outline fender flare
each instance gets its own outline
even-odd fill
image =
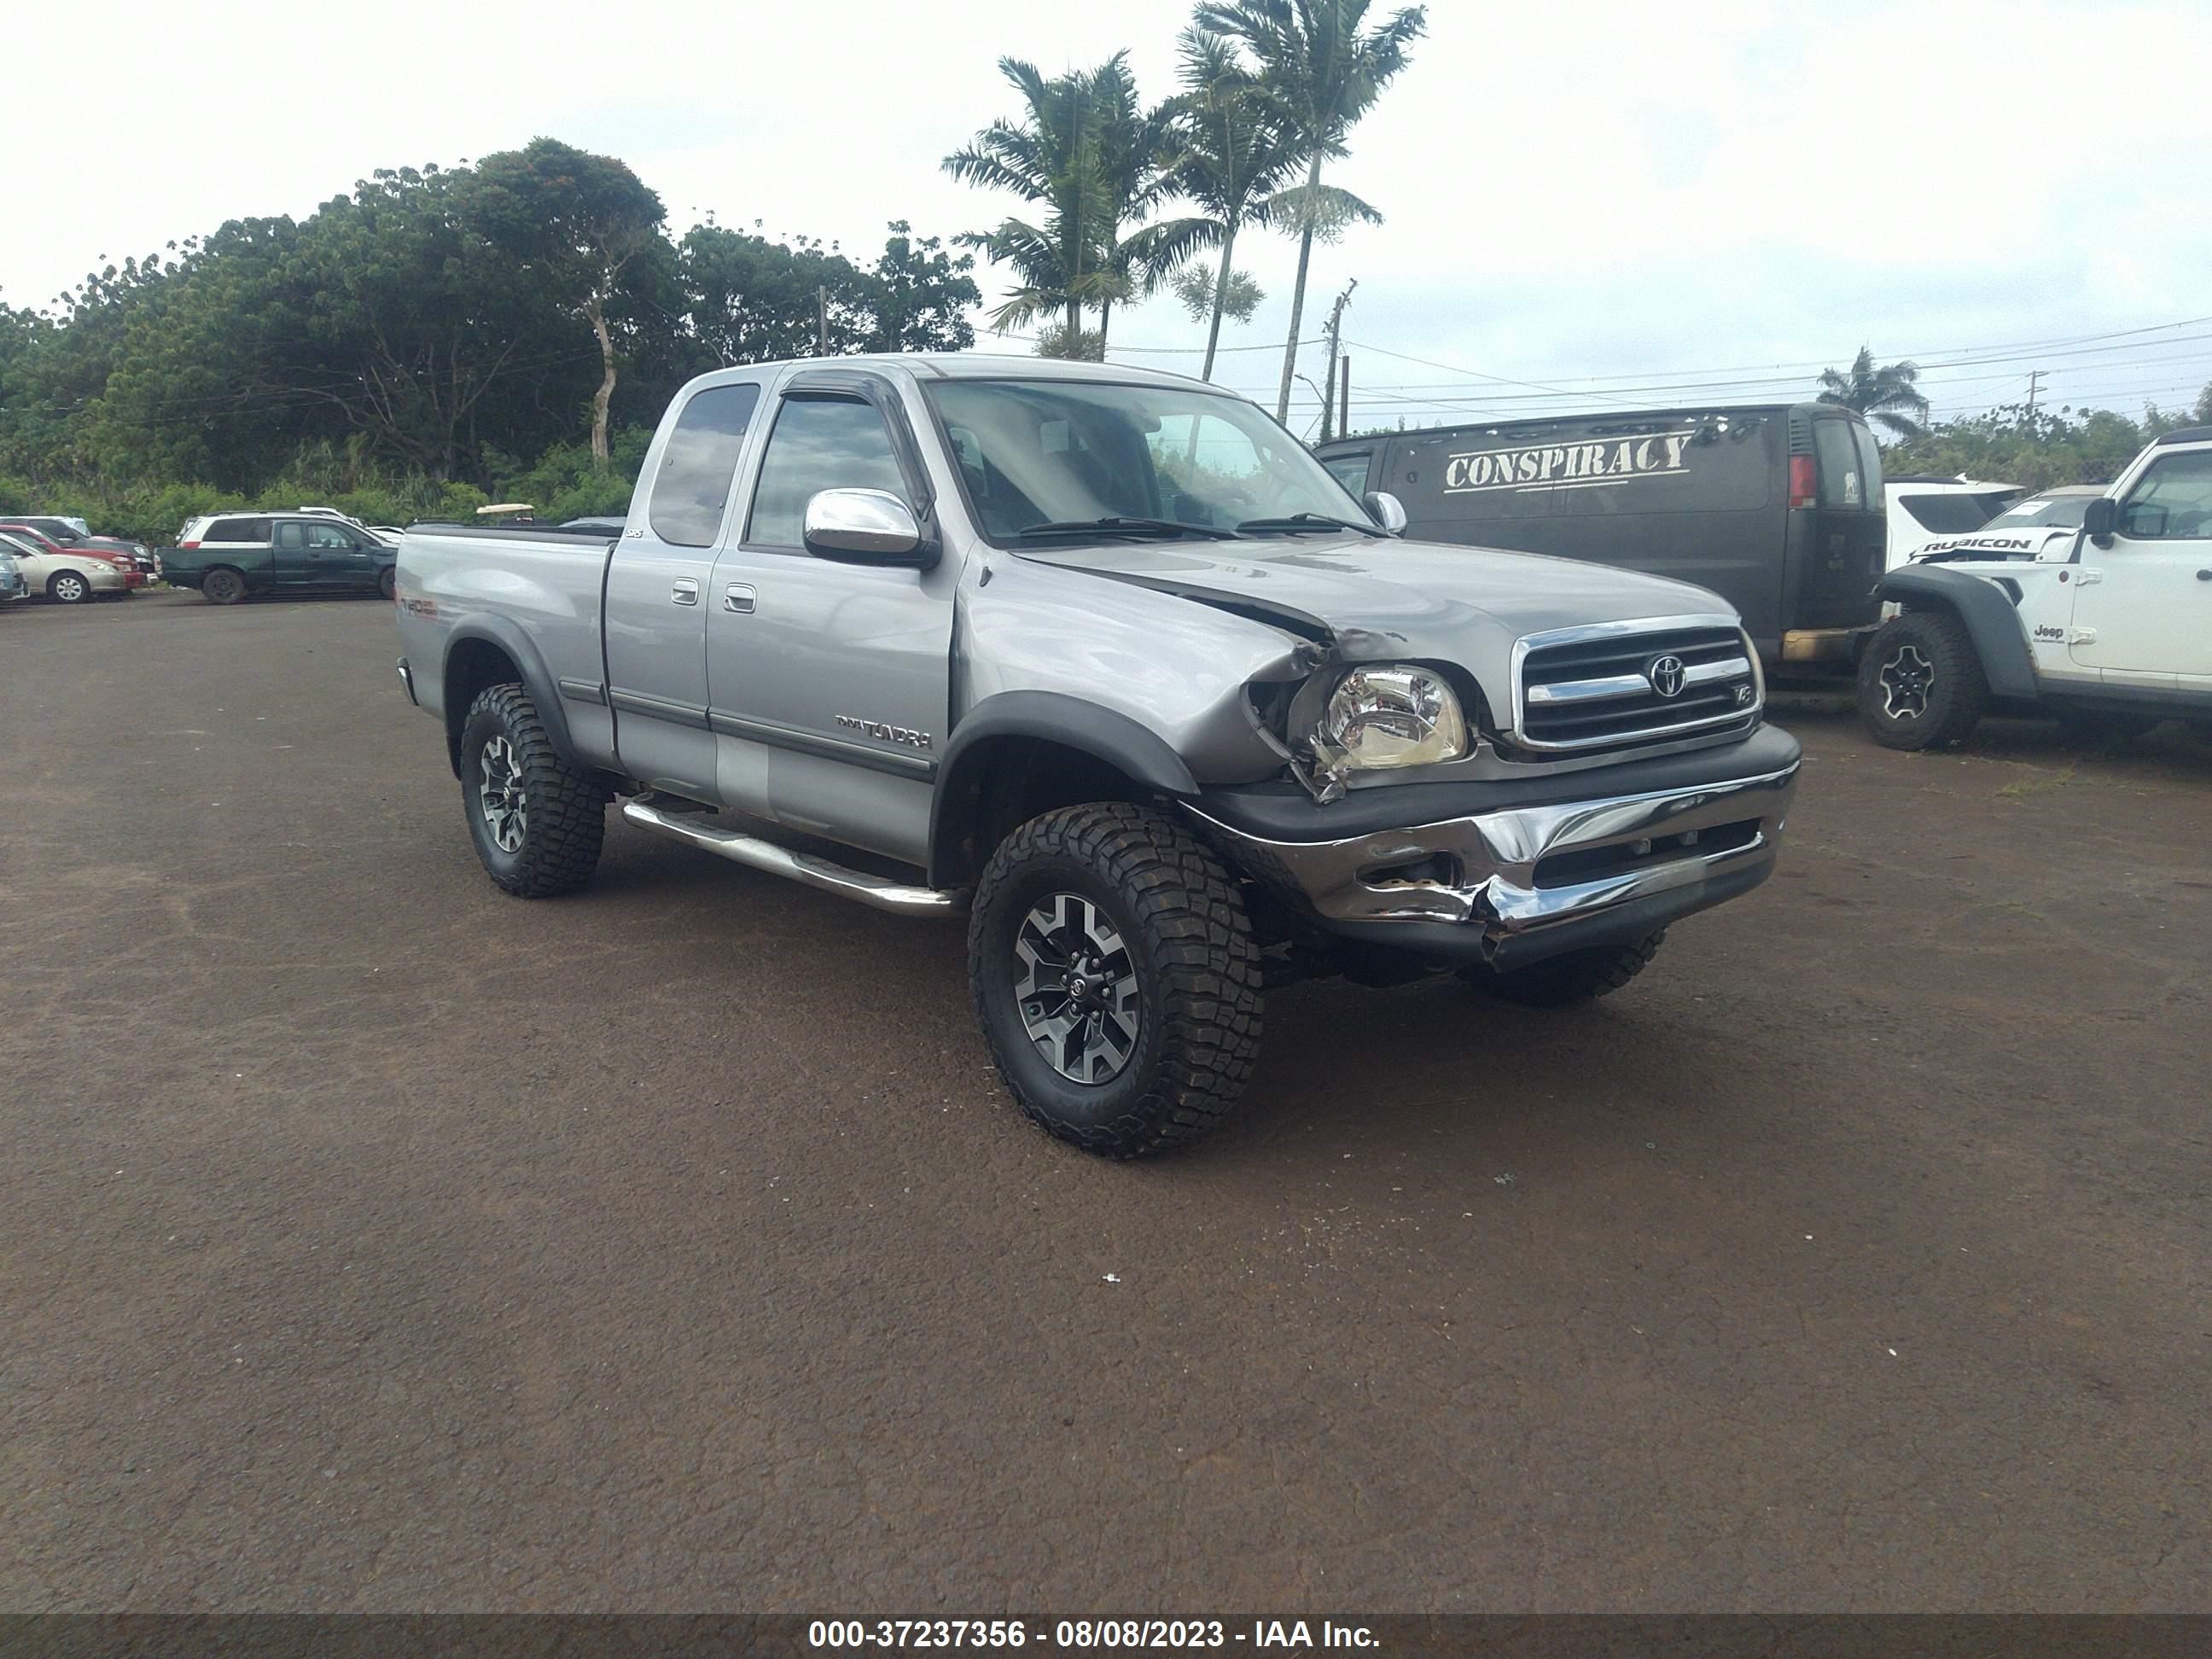
[[[459,775],[459,735],[468,713],[466,707],[454,708],[453,699],[444,696],[455,650],[467,641],[481,641],[498,647],[514,665],[557,755],[568,764],[586,770],[574,745],[555,678],[548,672],[535,645],[525,630],[508,618],[493,614],[478,614],[457,625],[445,641],[441,664],[441,688],[450,761],[457,778]]]
[[[1170,795],[1194,796],[1200,788],[1187,763],[1161,736],[1125,714],[1064,694],[1036,690],[999,693],[979,702],[957,726],[940,760],[932,801],[929,843],[931,882],[942,885],[954,864],[978,793],[979,749],[987,740],[1009,737],[1035,738],[1083,752],[1110,765],[1138,784]]]
[[[2039,695],[2028,642],[2014,605],[2004,591],[1988,580],[1939,566],[1905,566],[1887,574],[1877,590],[1880,598],[1915,609],[1948,609],[1958,616],[1969,632],[1991,693],[2002,698],[2033,700]]]

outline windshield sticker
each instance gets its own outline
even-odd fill
[[[1542,445],[1463,453],[1449,455],[1444,471],[1444,494],[1598,487],[1633,478],[1686,476],[1689,469],[1683,456],[1694,434],[1688,430],[1646,437],[1559,445]]]

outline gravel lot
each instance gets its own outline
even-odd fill
[[[0,1608],[738,1608],[903,1613],[1539,1609],[2212,1609],[2212,1218],[2206,1204],[2212,942],[2212,751],[2172,726],[2121,757],[2078,753],[2039,725],[1993,724],[1970,753],[1913,757],[1878,750],[1838,711],[1785,713],[1809,753],[1784,867],[1757,895],[1679,927],[1651,974],[1594,1010],[1535,1015],[1437,985],[1389,992],[1312,984],[1271,997],[1267,1053],[1242,1117],[1192,1153],[1137,1167],[1093,1162],[1025,1127],[992,1081],[969,1013],[957,928],[890,919],[612,824],[599,884],[575,899],[529,905],[499,896],[477,869],[436,726],[405,705],[383,605],[267,602],[216,611],[189,593],[0,615],[8,718],[0,735],[1,1033]]]

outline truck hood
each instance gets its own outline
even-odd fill
[[[1597,623],[1687,616],[1735,616],[1728,602],[1696,586],[1608,566],[1487,548],[1350,536],[1218,543],[1127,544],[1022,550],[1024,560],[1142,586],[1270,622],[1323,645],[1345,661],[1413,658],[1459,662],[1486,683],[1504,674],[1513,641],[1523,635]]]

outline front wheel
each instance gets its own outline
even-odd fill
[[[1859,665],[1856,688],[1862,719],[1869,734],[1881,745],[1906,751],[1949,745],[1963,740],[1978,723],[1989,696],[1986,678],[1969,632],[1960,618],[1946,611],[1906,611],[1881,626],[1869,642]]]
[[[469,711],[460,738],[463,806],[478,856],[495,884],[511,895],[531,898],[550,896],[579,887],[592,876],[601,853],[606,790],[562,759],[524,687],[507,683],[481,692]]]
[[[1562,953],[1518,969],[1501,972],[1486,966],[1462,969],[1463,981],[1491,996],[1527,1006],[1556,1008],[1593,1000],[1623,988],[1650,963],[1665,935],[1662,930],[1629,943]]]
[[[87,602],[93,596],[89,580],[76,571],[63,571],[53,575],[49,581],[47,590],[49,597],[57,602],[65,604],[80,604]]]
[[[1000,1075],[1025,1114],[1054,1136],[1101,1155],[1126,1159],[1164,1151],[1200,1138],[1224,1118],[1239,1097],[1257,1056],[1261,1022],[1261,969],[1243,903],[1225,871],[1208,849],[1156,809],[1124,803],[1095,803],[1050,811],[1016,829],[996,850],[978,885],[968,934],[971,990],[985,1037]]]

